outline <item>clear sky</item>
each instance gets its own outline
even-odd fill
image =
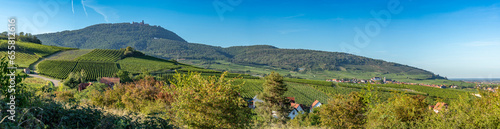
[[[119,23],[145,20],[149,24],[158,25],[175,32],[189,42],[200,43],[225,47],[233,46],[266,44],[283,48],[306,49],[346,52],[367,57],[405,64],[428,70],[450,78],[500,78],[500,2],[492,0],[457,0],[451,1],[419,0],[300,0],[154,0],[122,0],[118,1],[102,0],[0,0],[2,6],[0,10],[0,19],[6,19],[10,17],[16,17],[18,22],[18,30],[37,34],[79,29],[98,23]],[[7,19],[0,27],[0,30],[7,30]]]

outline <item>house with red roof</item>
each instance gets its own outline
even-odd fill
[[[84,90],[89,86],[93,84],[90,82],[88,83],[80,83],[78,86],[78,91],[80,91]]]
[[[248,107],[254,109],[255,109],[255,106],[256,102],[263,102],[263,101],[257,98],[257,94],[256,96],[249,100],[248,103]]]
[[[297,113],[302,113],[303,115],[304,111],[302,107],[303,107],[302,105],[295,102],[295,98],[293,97],[288,97],[286,98],[290,100],[290,103],[293,108],[291,112],[289,113],[288,117],[291,117],[289,118],[294,119],[295,116],[299,114]]]
[[[112,88],[115,84],[119,84],[120,82],[120,78],[106,77],[102,77],[100,81],[100,83],[103,83],[107,85]]]
[[[312,113],[314,108],[319,107],[323,104],[317,100],[315,100],[311,106],[310,111]]]
[[[433,107],[433,111],[437,113],[440,113],[438,112],[446,109],[447,109],[448,105],[448,104],[443,102],[439,102],[434,106]]]

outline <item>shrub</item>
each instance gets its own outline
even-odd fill
[[[365,122],[366,117],[364,113],[367,111],[367,106],[361,93],[356,92],[352,92],[347,96],[338,95],[329,101],[328,104],[325,104],[320,107],[319,115],[320,117],[321,125],[330,128],[362,128]]]
[[[147,75],[144,79],[138,80],[131,83],[119,84],[115,85],[112,90],[111,88],[103,92],[102,88],[94,88],[97,90],[92,90],[92,87],[88,92],[88,96],[93,104],[107,107],[116,108],[123,108],[129,110],[129,111],[140,112],[147,114],[153,113],[164,112],[167,106],[169,106],[171,101],[173,100],[171,95],[163,89],[164,83],[160,81],[156,81],[153,77]]]
[[[458,98],[450,103],[447,110],[443,110],[438,113],[432,113],[424,122],[420,123],[418,128],[500,128],[500,92],[493,93],[486,91],[480,91],[482,97],[478,97],[471,95],[463,95]]]
[[[368,113],[367,116],[367,122],[366,127],[369,128],[415,128],[416,124],[422,121],[430,112],[427,108],[429,108],[425,101],[425,97],[419,95],[413,96],[402,94],[395,94],[386,102],[375,105]]]
[[[56,96],[56,98],[55,99],[59,101],[68,102],[73,102],[75,101],[74,92],[76,91],[72,90],[66,90],[64,91],[57,91],[55,92]]]
[[[225,79],[226,72],[219,77],[213,76],[207,77],[203,77],[198,73],[191,73],[187,75],[182,75],[178,72],[175,77],[176,81],[172,83],[173,87],[168,89],[175,93],[174,98],[174,103],[172,103],[170,115],[173,123],[176,127],[199,128],[248,128],[251,121],[250,110],[247,106],[247,102],[237,94],[240,86],[241,85],[232,85],[232,79]]]

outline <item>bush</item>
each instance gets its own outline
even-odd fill
[[[226,79],[225,77],[226,73],[219,77],[213,76],[207,77],[203,77],[198,73],[191,73],[187,75],[182,75],[178,72],[175,77],[176,81],[172,82],[173,88],[168,88],[174,95],[174,103],[172,103],[170,115],[173,123],[178,127],[197,128],[248,128],[251,122],[250,109],[246,105],[248,103],[239,96],[238,92],[240,85],[232,85],[232,79]]]
[[[91,94],[91,92],[95,91],[99,93],[103,93],[107,88],[108,90],[108,85],[107,85],[103,83],[91,83],[93,84],[89,86],[85,89],[81,91],[76,93],[75,96],[76,100],[79,101],[86,99],[89,99],[89,96],[93,96]]]
[[[147,76],[143,79],[139,80],[132,83],[118,84],[111,89],[104,91],[100,88],[92,87],[88,92],[88,96],[93,104],[107,107],[116,108],[123,108],[129,110],[129,111],[140,112],[147,114],[162,112],[165,112],[167,106],[169,106],[171,101],[173,100],[171,96],[163,89],[164,83],[160,81],[157,81],[150,76]],[[91,90],[95,88],[97,90]]]
[[[431,112],[427,109],[428,107],[425,101],[425,97],[419,95],[413,96],[402,94],[395,94],[386,102],[375,105],[368,113],[367,116],[367,122],[366,127],[369,128],[415,128],[416,124],[420,122]]]
[[[363,99],[364,99],[361,93],[356,92],[352,92],[347,96],[338,95],[329,101],[328,104],[325,104],[320,107],[319,115],[320,117],[321,125],[330,128],[363,128],[366,118],[365,113],[367,110],[367,105]]]
[[[450,103],[447,110],[440,111],[439,113],[433,113],[423,122],[419,124],[419,128],[500,128],[500,92],[493,93],[486,91],[480,91],[482,97],[478,97],[471,95],[463,95],[458,98]]]
[[[75,90],[67,90],[63,91],[56,91],[55,93],[56,97],[55,99],[59,101],[66,102],[74,102],[76,101],[74,96],[75,92]]]

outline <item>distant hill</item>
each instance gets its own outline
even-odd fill
[[[279,69],[301,72],[308,71],[333,71],[346,72],[350,75],[371,72],[374,74],[369,74],[362,77],[383,74],[396,74],[393,76],[399,76],[402,74],[418,75],[417,79],[443,79],[431,72],[421,69],[401,64],[384,61],[345,53],[298,49],[280,49],[276,47],[267,45],[243,46],[237,46],[225,48],[195,43],[189,43],[174,33],[158,26],[143,25],[126,23],[120,23],[116,24],[100,24],[91,26],[78,30],[36,35],[44,44],[85,49],[117,49],[131,46],[144,53],[150,55],[167,59],[180,59],[210,61],[222,60],[228,62],[246,66],[270,66]],[[351,78],[357,76],[347,76]],[[404,76],[405,79],[410,77]]]
[[[174,33],[159,26],[153,26],[140,24],[120,23],[114,24],[99,24],[90,26],[82,29],[70,31],[65,31],[54,33],[35,35],[46,45],[51,45],[62,46],[85,49],[101,48],[104,49],[113,49],[124,48],[128,46],[134,46],[135,48],[139,48],[147,45],[150,40],[155,39],[167,39],[180,42],[186,42],[185,40]]]

